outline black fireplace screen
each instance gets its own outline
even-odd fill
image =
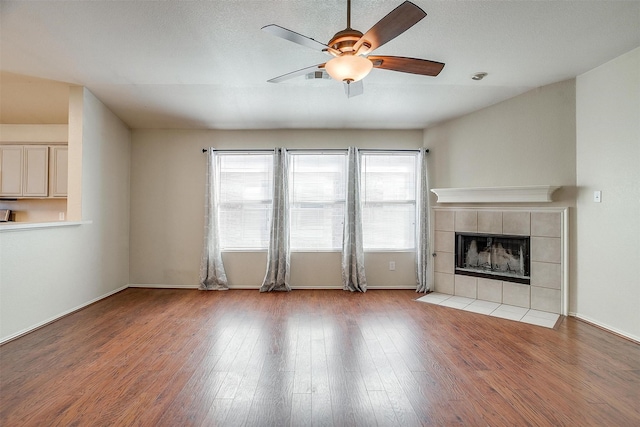
[[[530,241],[529,236],[521,236],[456,233],[455,273],[460,274],[526,284],[530,284],[530,277],[529,273],[530,265],[529,255]]]

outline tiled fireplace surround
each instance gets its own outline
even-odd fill
[[[565,314],[563,308],[564,270],[564,223],[565,217],[563,209],[549,209],[541,210],[533,208],[512,209],[496,208],[446,208],[434,207],[434,283],[436,292],[511,305],[560,314]],[[531,284],[527,285],[498,280],[473,277],[464,275],[454,274],[455,260],[455,232],[463,232],[530,236],[530,268]]]

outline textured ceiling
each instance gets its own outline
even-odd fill
[[[270,128],[422,128],[482,108],[540,86],[574,77],[640,46],[640,1],[413,1],[429,15],[402,35],[376,50],[376,54],[423,58],[446,63],[443,72],[434,78],[374,69],[364,81],[365,95],[346,99],[341,83],[330,80],[309,80],[301,77],[278,84],[266,83],[269,78],[328,60],[326,55],[259,31],[263,25],[274,23],[326,43],[334,33],[346,27],[346,0],[274,0],[150,1],[1,1],[0,60],[3,80],[14,85],[11,90],[2,90],[3,121],[12,118],[10,104],[24,109],[32,91],[26,90],[20,103],[13,102],[29,84],[44,79],[86,86],[132,128],[210,128],[233,129]],[[352,27],[364,32],[399,4],[400,0],[352,0]],[[490,73],[482,82],[471,81],[470,75],[481,70]],[[60,96],[58,88],[31,102],[47,105],[46,96]],[[16,85],[20,75],[30,77]]]

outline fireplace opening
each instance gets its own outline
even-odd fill
[[[526,236],[497,235],[466,233],[456,233],[455,246],[455,273],[459,274],[507,281],[524,284],[530,284],[530,277],[529,273],[530,265],[530,238]]]

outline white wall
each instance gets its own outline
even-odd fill
[[[4,123],[0,125],[0,142],[5,143],[25,144],[30,143],[67,143],[68,139],[68,124],[8,124]],[[2,88],[4,91],[4,84]]]
[[[579,189],[577,201],[577,277],[578,283],[575,313],[580,317],[640,341],[640,276],[638,268],[640,264],[640,47],[632,51],[577,78],[577,184]],[[593,203],[593,193],[596,189],[602,191],[602,203]]]
[[[572,205],[574,198],[575,176],[575,80],[569,80],[542,87],[462,117],[425,130],[424,146],[430,149],[428,162],[431,188],[548,185],[564,186],[553,195],[563,205]]]
[[[129,260],[129,179],[131,142],[130,132],[123,123],[86,89],[75,87],[71,89],[69,105],[69,148],[83,155],[72,161],[70,155],[70,168],[82,169],[82,173],[76,172],[76,176],[82,176],[82,197],[74,196],[81,201],[82,219],[93,223],[69,227],[13,231],[0,231],[0,341],[4,341],[126,286],[128,282]],[[76,121],[79,116],[83,122]]]
[[[131,260],[130,283],[134,285],[150,285],[195,287],[198,283],[199,267],[203,241],[204,185],[206,158],[201,148],[212,146],[220,149],[241,148],[345,148],[351,145],[363,148],[421,148],[423,130],[392,131],[324,130],[275,130],[251,131],[133,130],[132,177],[131,228]],[[293,252],[291,262],[292,266],[291,283],[294,288],[309,287],[341,288],[340,253],[303,253]],[[365,261],[369,287],[392,287],[415,288],[414,254],[405,252],[367,254]],[[260,287],[266,269],[266,252],[250,253],[231,252],[222,254],[231,287]],[[388,261],[396,261],[396,271],[388,271]]]

